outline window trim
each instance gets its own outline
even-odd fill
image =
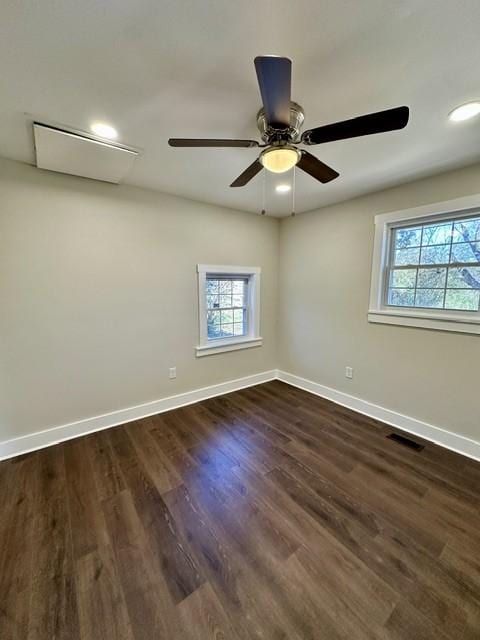
[[[418,222],[422,224],[454,217],[470,216],[480,210],[480,193],[447,201],[440,202],[409,209],[380,214],[374,217],[375,229],[368,321],[374,323],[380,323],[475,334],[480,334],[480,312],[464,311],[447,311],[443,309],[423,309],[411,307],[392,307],[384,304],[387,268],[390,251],[391,230],[395,227],[400,227],[412,223]]]
[[[199,343],[195,350],[198,357],[259,346],[263,344],[263,339],[260,335],[260,285],[261,267],[250,267],[226,265],[217,265],[197,264],[198,282],[199,337]],[[247,325],[248,331],[247,335],[222,339],[208,340],[207,326],[206,287],[207,275],[211,276],[212,274],[220,276],[222,275],[231,277],[235,275],[248,277],[248,316]]]

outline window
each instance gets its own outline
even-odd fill
[[[247,335],[248,327],[247,307],[248,293],[248,277],[239,276],[207,275],[206,284],[207,330],[208,340],[213,340]]]
[[[480,196],[474,196],[418,209],[377,216],[375,220],[376,226],[369,321],[474,333],[480,333]]]
[[[260,268],[254,267],[220,266],[216,265],[198,265],[199,317],[199,326],[200,342],[197,348],[197,357],[222,352],[262,345],[262,339],[259,333],[259,325],[260,311],[259,306],[260,284]]]

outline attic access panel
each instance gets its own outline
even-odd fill
[[[134,151],[55,128],[46,126],[38,123],[33,123],[36,154],[36,167],[63,173],[117,184],[128,175],[138,154]]]

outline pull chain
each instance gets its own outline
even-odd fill
[[[263,172],[263,187],[262,206],[261,215],[265,215],[266,213],[266,170],[264,167]]]
[[[291,215],[293,218],[296,214],[295,209],[295,197],[296,177],[296,166],[294,166],[293,169],[293,180],[292,199],[292,210]]]

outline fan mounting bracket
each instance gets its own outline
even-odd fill
[[[268,144],[282,144],[296,142],[300,141],[300,131],[304,121],[304,112],[302,107],[298,104],[292,101],[290,104],[290,127],[278,127],[267,123],[264,109],[262,107],[257,114],[257,126],[260,132],[261,137],[264,142]]]

